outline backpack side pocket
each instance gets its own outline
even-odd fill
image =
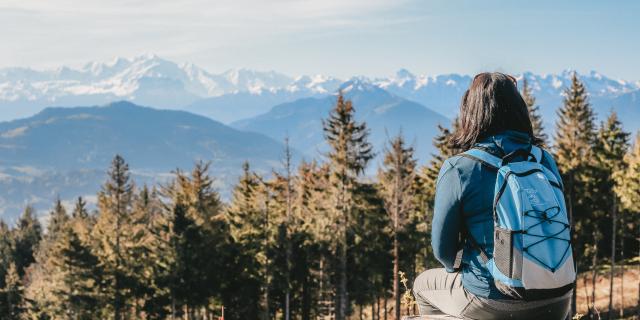
[[[495,227],[494,238],[494,262],[497,268],[501,273],[510,278],[513,276],[513,234],[512,230]]]

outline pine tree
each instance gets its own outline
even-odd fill
[[[384,156],[383,166],[378,173],[381,194],[385,204],[385,209],[389,216],[392,223],[391,227],[393,238],[393,287],[395,302],[395,318],[400,319],[401,312],[400,297],[400,283],[399,279],[400,265],[400,251],[399,234],[404,232],[404,227],[409,215],[413,208],[416,192],[413,188],[414,186],[416,162],[413,156],[414,151],[412,147],[407,147],[403,137],[400,135],[390,142]]]
[[[14,254],[13,260],[16,266],[18,275],[21,277],[25,274],[25,269],[35,261],[34,254],[42,238],[42,228],[34,213],[34,209],[30,206],[27,206],[17,223],[17,227],[13,230]]]
[[[588,100],[588,95],[584,86],[574,72],[571,87],[565,89],[564,94],[563,106],[558,110],[558,119],[556,125],[556,133],[554,150],[559,168],[562,173],[565,186],[565,193],[568,211],[571,221],[576,248],[576,252],[584,252],[587,248],[582,245],[583,240],[587,239],[593,235],[588,231],[591,209],[583,206],[589,192],[587,185],[589,178],[588,172],[591,164],[592,153],[595,137],[594,115]],[[576,309],[575,302],[576,295],[574,290],[572,309],[574,314]],[[586,261],[578,260],[578,270]]]
[[[326,141],[331,148],[327,156],[331,170],[330,181],[331,185],[328,196],[331,204],[331,215],[334,219],[337,242],[335,248],[338,264],[337,309],[336,320],[345,320],[349,313],[349,297],[347,284],[348,256],[348,249],[347,242],[350,230],[353,223],[350,218],[356,205],[353,198],[355,191],[358,187],[358,177],[363,174],[368,163],[374,156],[371,144],[367,141],[368,131],[365,124],[356,122],[354,118],[355,110],[351,102],[345,99],[340,92],[335,106],[327,119],[323,121],[323,128]]]
[[[30,266],[28,280],[25,284],[25,296],[30,304],[28,310],[29,316],[33,318],[47,316],[65,317],[68,310],[63,301],[66,297],[56,294],[56,290],[61,290],[63,286],[64,276],[59,270],[55,264],[55,262],[62,258],[59,251],[55,250],[65,230],[70,228],[70,221],[65,209],[60,199],[56,199],[53,208],[49,214],[46,232],[34,254],[35,263]]]
[[[295,196],[293,167],[292,162],[292,154],[287,138],[285,141],[285,147],[282,162],[282,172],[273,172],[273,178],[266,184],[271,191],[272,209],[273,215],[272,224],[275,228],[274,239],[269,239],[269,241],[274,243],[270,246],[271,273],[272,277],[271,293],[269,295],[272,301],[273,309],[281,309],[283,313],[283,317],[287,320],[291,319],[292,285],[292,278],[291,269],[294,262],[293,255],[293,242],[298,239],[299,223],[294,215],[293,208]]]
[[[51,271],[57,273],[55,278],[58,282],[55,286],[53,293],[57,298],[55,301],[60,304],[54,308],[57,312],[51,315],[55,317],[79,319],[93,319],[98,316],[97,306],[99,297],[98,287],[101,277],[97,256],[93,255],[89,247],[82,242],[69,223],[60,233],[56,242],[52,249]]]
[[[91,231],[95,223],[95,217],[90,215],[88,211],[86,205],[86,201],[82,197],[78,197],[74,205],[74,208],[71,215],[71,222],[70,220],[71,227],[76,233],[82,242],[87,245],[91,245]]]
[[[243,173],[234,189],[231,203],[226,212],[227,219],[229,223],[231,235],[239,248],[243,253],[243,258],[252,260],[245,272],[251,282],[259,283],[259,296],[255,296],[254,302],[258,302],[260,310],[260,319],[267,319],[269,313],[267,264],[268,258],[265,246],[267,240],[269,208],[269,203],[264,184],[262,183],[261,178],[250,170],[249,162],[245,162],[242,167]]]
[[[130,277],[129,260],[126,249],[126,237],[129,231],[130,222],[134,193],[134,187],[130,177],[129,166],[121,156],[115,155],[108,173],[108,178],[98,196],[99,215],[93,230],[96,246],[95,251],[104,275],[101,290],[108,299],[108,307],[105,311],[112,313],[115,320],[123,320],[128,296],[132,295],[131,290],[128,286]]]
[[[4,221],[0,220],[0,288],[5,288],[6,284],[6,279],[8,271],[10,267],[13,262],[13,252],[11,232],[8,226]],[[0,314],[7,314],[9,308],[6,297],[3,292],[0,292]]]
[[[524,77],[522,93],[522,96],[528,108],[531,121],[533,129],[533,135],[541,139],[545,145],[548,143],[548,137],[544,131],[542,116],[540,114],[540,110],[538,105],[536,105],[536,100],[528,83],[526,77]]]
[[[7,307],[5,315],[7,319],[20,319],[23,312],[23,289],[20,276],[19,276],[16,264],[11,263],[8,268],[4,287],[2,290],[2,295],[5,300],[6,306]]]
[[[628,221],[630,224],[635,225],[636,233],[636,238],[640,238],[640,133],[638,133],[630,151],[625,157],[625,169],[616,175],[616,186],[615,191],[620,200],[620,205],[622,216],[622,226],[626,229]],[[626,230],[622,230],[621,245],[621,255],[624,259],[624,249],[625,239],[629,234],[633,234],[633,230]],[[623,304],[620,311],[622,316],[624,309],[624,279],[621,279],[620,297]],[[640,256],[639,251],[636,256]],[[624,268],[622,274],[624,276]]]
[[[10,264],[13,262],[12,255],[13,257],[13,251],[11,233],[10,229],[4,221],[0,219],[0,288],[3,288],[5,285],[5,277]]]
[[[126,243],[127,252],[130,260],[129,267],[131,275],[130,278],[135,317],[140,318],[142,312],[149,309],[147,308],[156,309],[146,305],[153,302],[153,298],[155,289],[152,276],[153,272],[152,267],[155,261],[152,252],[159,245],[158,240],[153,233],[153,221],[159,213],[160,209],[159,201],[146,185],[134,197],[130,221],[129,232]]]
[[[300,230],[306,239],[304,247],[301,252],[306,258],[300,262],[298,270],[305,271],[301,274],[303,286],[302,299],[303,303],[302,310],[302,318],[305,319],[333,317],[335,313],[334,308],[334,291],[330,283],[329,270],[330,247],[329,243],[334,239],[333,229],[331,229],[332,221],[329,216],[327,202],[325,197],[329,184],[329,166],[325,164],[320,166],[315,161],[307,163],[303,161],[298,167],[297,180],[295,186],[294,214],[300,222]]]
[[[622,125],[618,119],[616,113],[612,112],[604,123],[602,123],[597,133],[596,144],[594,150],[596,165],[602,172],[602,177],[599,182],[599,190],[598,194],[601,198],[603,208],[602,211],[610,213],[602,216],[611,218],[611,261],[612,265],[610,275],[609,314],[610,319],[612,315],[613,299],[613,285],[616,257],[618,227],[618,198],[614,191],[617,187],[615,177],[621,172],[625,170],[624,156],[627,154],[629,134],[623,131]]]
[[[225,297],[220,293],[223,287],[227,285],[232,268],[224,253],[228,248],[228,231],[218,193],[214,190],[213,181],[208,174],[209,165],[199,161],[189,175],[177,171],[175,180],[163,190],[163,197],[169,200],[163,205],[168,212],[168,230],[167,237],[169,261],[168,276],[165,282],[168,284],[171,301],[171,312],[174,317],[182,308],[187,319],[193,319],[196,315],[196,311],[202,308],[209,308],[210,298],[219,301]]]
[[[47,225],[47,232],[45,237],[45,241],[55,241],[56,238],[66,226],[69,220],[69,216],[67,215],[66,210],[62,204],[62,202],[59,197],[55,202],[54,207],[50,213],[49,217],[49,221]]]

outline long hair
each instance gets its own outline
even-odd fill
[[[459,118],[459,127],[454,134],[452,140],[453,147],[462,150],[466,150],[470,148],[476,143],[487,137],[500,133],[506,130],[520,131],[529,135],[533,144],[540,145],[542,140],[534,136],[527,106],[517,88],[516,78],[502,73],[495,72],[491,73],[481,73],[475,76],[469,88],[464,94],[461,102]]]

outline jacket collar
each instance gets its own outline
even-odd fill
[[[507,154],[517,149],[526,148],[531,147],[531,137],[526,133],[518,131],[507,130],[498,134],[484,138],[478,143],[475,145],[477,146],[490,149],[496,155],[503,154],[501,155]]]

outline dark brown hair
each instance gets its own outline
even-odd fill
[[[496,72],[491,73],[481,73],[475,76],[469,88],[464,94],[461,102],[459,118],[459,126],[454,134],[452,141],[454,147],[463,150],[469,149],[476,143],[487,137],[509,130],[519,131],[530,135],[532,144],[540,144],[542,140],[534,136],[527,106],[517,88],[516,79],[512,76]]]

